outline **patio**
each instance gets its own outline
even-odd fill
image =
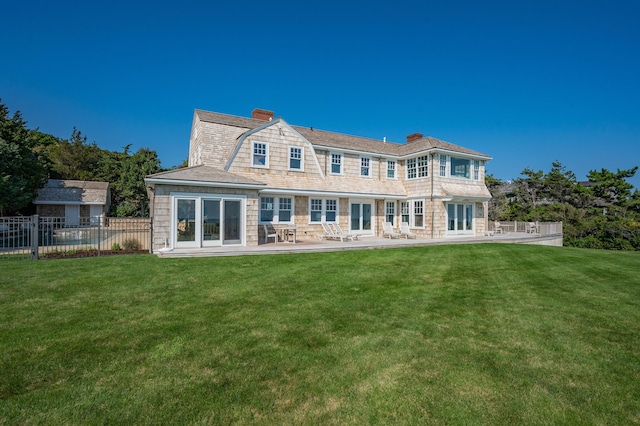
[[[164,250],[154,251],[158,256],[168,258],[191,257],[226,256],[272,254],[316,252],[323,252],[347,250],[361,250],[433,245],[459,244],[500,243],[525,244],[534,244],[556,246],[562,246],[562,233],[545,235],[522,232],[512,232],[510,233],[464,237],[460,236],[434,239],[416,239],[368,237],[360,238],[354,241],[319,240],[310,236],[298,239],[296,244],[281,242],[277,244],[271,242],[252,247],[233,246]]]

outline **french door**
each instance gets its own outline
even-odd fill
[[[447,206],[447,234],[452,235],[462,234],[461,235],[473,234],[473,204],[465,204],[449,203]]]
[[[369,201],[352,201],[350,204],[350,231],[355,231],[361,234],[373,234],[372,219],[373,203]]]
[[[243,240],[243,200],[196,196],[175,196],[173,206],[173,240],[176,248],[215,246],[225,244],[241,244]]]

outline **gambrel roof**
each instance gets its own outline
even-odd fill
[[[457,145],[428,136],[409,143],[401,144],[393,142],[387,142],[374,139],[315,129],[315,128],[292,125],[292,127],[316,147],[324,147],[339,150],[357,151],[365,153],[376,154],[397,157],[404,157],[435,149],[449,152],[481,157],[492,159],[488,155]],[[264,125],[266,121],[262,120],[200,110],[195,110],[197,115],[201,121],[246,129],[248,131]]]

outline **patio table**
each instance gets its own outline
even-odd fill
[[[285,242],[292,242],[289,240],[289,236],[293,235],[293,243],[296,244],[297,240],[297,229],[295,225],[279,224],[274,224],[273,226],[277,233],[282,237],[281,239]]]

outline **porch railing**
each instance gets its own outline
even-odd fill
[[[537,222],[515,221],[489,221],[489,231],[494,232],[496,231],[496,224],[498,222],[503,232],[531,233],[538,234],[543,236],[548,235],[557,235],[563,233],[562,226],[562,222]]]
[[[35,215],[27,217],[0,217],[0,260],[13,260],[70,257],[85,257],[150,252],[151,224],[150,218],[111,218],[102,216],[75,218],[70,219],[62,217],[41,217]]]

